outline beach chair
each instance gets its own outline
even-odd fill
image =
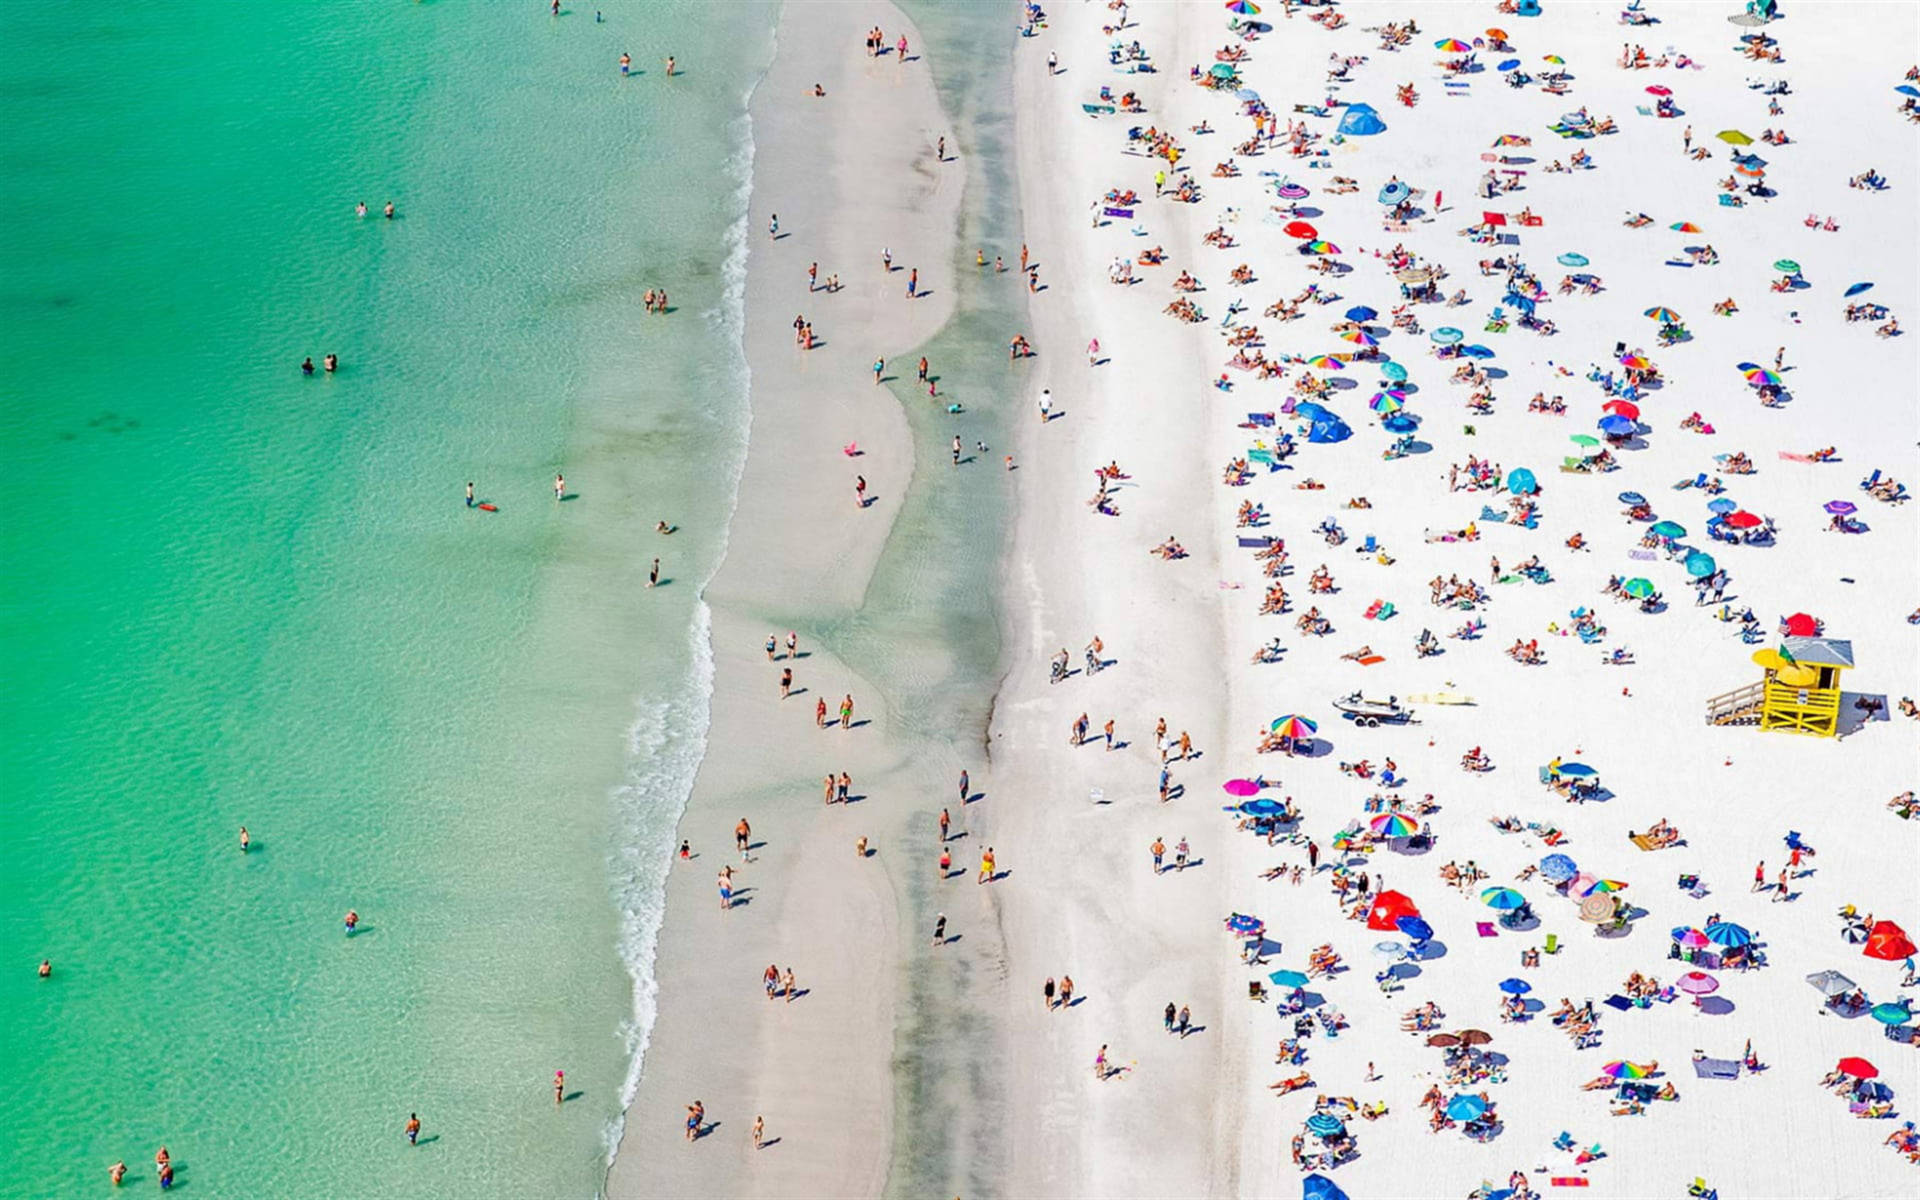
[[[1559,942],[1557,933],[1549,933],[1546,937],[1544,948],[1544,952],[1549,955],[1557,954],[1559,949]]]
[[[1356,553],[1367,555],[1372,555],[1377,553],[1379,549],[1375,535],[1369,534],[1360,545],[1355,548]]]

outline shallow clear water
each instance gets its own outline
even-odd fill
[[[215,1195],[591,1194],[598,1185],[647,1009],[654,882],[705,728],[698,587],[719,557],[743,436],[745,386],[731,322],[747,93],[770,52],[770,5],[736,4],[726,24],[692,3],[572,8],[556,20],[537,4],[207,3],[20,7],[0,42],[0,448],[0,664],[0,964],[0,1140],[10,1147],[0,1194],[73,1194],[122,1157],[150,1184],[153,1149],[168,1144],[182,1184]],[[647,316],[639,293],[665,285],[677,312]],[[303,379],[298,362],[332,351],[342,371]],[[413,1110],[426,1122],[422,1146],[408,1150],[400,1128]],[[559,1067],[576,1095],[556,1112],[549,1083]],[[463,506],[466,479],[499,513]],[[655,553],[667,586],[643,586]],[[553,501],[556,470],[575,498]],[[620,79],[623,48],[642,72]]]

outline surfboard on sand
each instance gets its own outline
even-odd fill
[[[481,503],[476,506],[482,511],[491,512],[498,512],[497,506],[491,503]]]

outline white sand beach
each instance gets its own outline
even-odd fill
[[[1444,3],[1265,4],[1251,39],[1211,0],[1178,5],[1059,4],[1012,53],[1018,196],[1038,280],[1025,333],[1035,348],[992,402],[1020,430],[988,763],[953,761],[890,730],[885,699],[818,648],[792,665],[805,694],[780,702],[760,643],[787,612],[855,608],[915,470],[907,422],[868,368],[930,336],[949,316],[959,174],[931,154],[945,121],[924,69],[859,53],[863,28],[903,29],[890,5],[789,6],[759,94],[746,352],[753,367],[753,438],[726,565],[711,588],[717,669],[710,749],[682,828],[700,857],[676,866],[658,961],[660,1012],[610,1194],[861,1195],[904,1190],[901,1096],[942,1087],[966,1126],[937,1175],[997,1196],[1293,1195],[1310,1172],[1357,1198],[1489,1195],[1678,1196],[1911,1196],[1920,1175],[1894,1141],[1920,1099],[1920,1048],[1886,1006],[1914,1001],[1913,970],[1880,920],[1920,929],[1920,823],[1888,809],[1916,780],[1916,514],[1888,485],[1920,467],[1915,340],[1903,331],[1920,285],[1915,124],[1900,110],[1920,23],[1911,5],[1794,5],[1769,24],[1730,24],[1738,5],[1648,3],[1655,25],[1623,25],[1619,7],[1554,2],[1536,17]],[[1708,721],[1708,700],[1760,683],[1770,649],[1778,712],[1839,692],[1838,738]],[[962,765],[982,792],[931,900],[904,885],[939,849],[931,824]],[[903,1079],[902,1028],[932,1024],[983,1084]],[[719,912],[712,887],[742,813],[760,840],[744,911]],[[1432,936],[1371,927],[1360,878],[1415,905]],[[1245,779],[1300,814],[1269,840],[1222,787]],[[928,902],[964,933],[930,996],[922,963]],[[851,691],[875,725],[822,733],[807,710]],[[1287,714],[1314,723],[1306,754],[1259,753],[1260,736]],[[805,997],[768,1001],[753,984],[766,963],[795,965]],[[1414,717],[1362,728],[1334,706],[1356,692]],[[1307,981],[1299,1015],[1273,971],[1308,972],[1323,945],[1341,966]],[[1806,977],[1833,969],[1857,985],[1862,1007],[1830,1006]],[[934,293],[911,303],[874,258],[884,245]],[[829,808],[815,799],[829,767],[873,799]],[[1710,555],[1720,601],[1696,604],[1689,555]],[[793,312],[818,320],[821,349],[782,344]],[[686,1146],[679,1121],[695,1098],[719,1124]],[[1485,896],[1510,887],[1532,916],[1508,923]],[[1153,870],[1154,842],[1191,847],[1184,869]],[[805,291],[812,260],[848,284],[834,296]],[[1385,130],[1335,136],[1363,100]],[[1487,1033],[1458,1063],[1431,1035]],[[1069,975],[1076,1002],[1050,1010],[1042,985]],[[1438,273],[1430,302],[1406,297],[1413,270]],[[1694,1056],[1741,1063],[1726,1079],[1697,1075]],[[1649,849],[1629,837],[1666,823],[1677,844]],[[1558,853],[1578,864],[1556,888],[1539,864]],[[1843,1057],[1871,1062],[1876,1078],[1830,1076]],[[1230,915],[1259,920],[1254,964]],[[1160,718],[1177,748],[1161,796]],[[1581,1089],[1610,1066],[1638,1088]],[[858,470],[878,499],[857,510],[847,480]],[[1191,323],[1164,310],[1183,293],[1205,315]],[[1588,890],[1623,919],[1582,919]],[[1006,876],[974,882],[984,844]],[[1419,836],[1372,836],[1396,812]],[[1286,590],[1284,613],[1259,613],[1270,584]],[[1795,613],[1819,623],[1815,638],[1782,632]],[[752,1149],[756,1113],[779,1143]],[[1487,171],[1514,189],[1477,195]]]

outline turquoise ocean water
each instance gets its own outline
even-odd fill
[[[745,383],[733,330],[747,163],[744,99],[771,52],[771,3],[606,3],[553,17],[537,2],[127,3],[11,7],[0,43],[0,498],[0,1143],[8,1147],[0,1195],[70,1195],[102,1186],[115,1158],[150,1189],[154,1148],[168,1145],[184,1189],[212,1196],[589,1195],[598,1187],[651,1005],[647,961],[673,821],[700,751],[706,700],[698,587],[717,562],[745,433]],[[647,286],[668,287],[676,312],[653,318],[639,304]],[[303,379],[298,363],[339,353],[340,373]],[[572,1099],[556,1112],[550,1085],[564,1067]],[[400,1128],[417,1110],[424,1144],[409,1150]],[[499,513],[464,508],[466,479]],[[667,586],[644,587],[655,554]],[[556,470],[575,498],[552,499]]]

